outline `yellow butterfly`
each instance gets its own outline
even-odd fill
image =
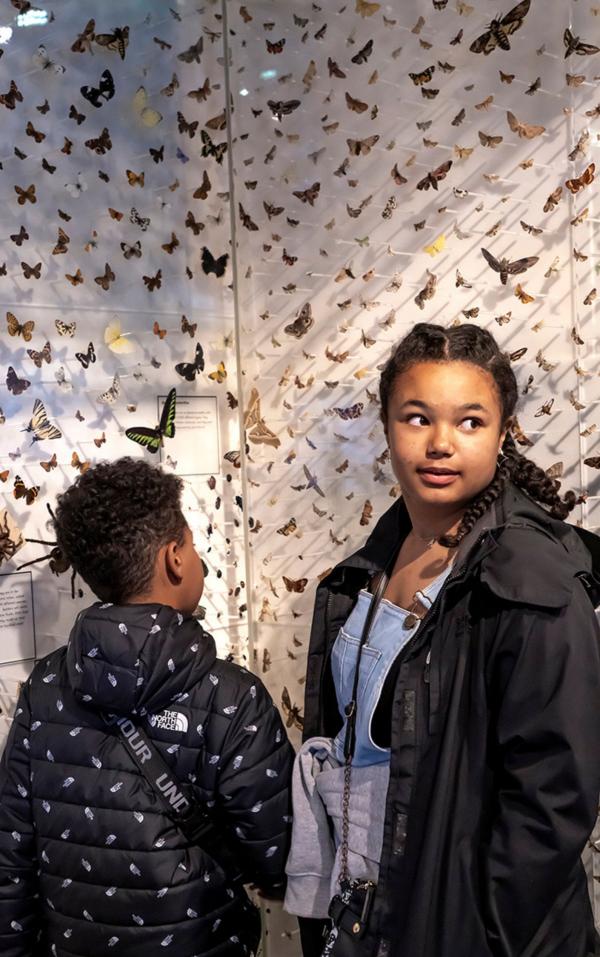
[[[136,173],[128,169],[125,172],[130,186],[134,186],[138,185],[143,188],[145,176],[144,172]]]
[[[208,374],[208,377],[213,380],[220,384],[224,381],[227,376],[226,368],[223,362],[220,362],[217,368],[214,372]]]
[[[104,333],[104,342],[112,351],[118,354],[128,354],[135,350],[135,343],[122,334],[120,320],[117,317],[106,326]]]
[[[359,13],[363,18],[372,16],[374,14],[380,9],[381,4],[374,2],[367,2],[367,0],[356,0],[355,12]]]
[[[147,106],[148,97],[144,86],[140,86],[137,90],[133,98],[132,104],[136,113],[146,127],[153,128],[162,121],[163,117],[159,112]]]
[[[442,252],[445,247],[446,243],[446,239],[445,234],[441,233],[430,245],[424,247],[424,251],[432,257]]]

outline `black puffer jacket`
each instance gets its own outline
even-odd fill
[[[600,633],[593,609],[600,603],[600,538],[553,518],[510,483],[459,546],[451,575],[423,624],[398,657],[381,694],[389,713],[391,756],[380,873],[370,925],[374,935],[356,951],[365,957],[582,957],[595,951],[596,941],[581,853],[596,821],[600,783]],[[387,565],[411,527],[406,507],[400,499],[382,516],[365,546],[335,567],[318,587],[309,652],[305,706],[304,736],[337,734],[341,725],[329,662],[334,641],[355,603],[360,589]]]
[[[214,642],[196,621],[162,605],[95,605],[79,616],[67,647],[52,653],[35,667],[21,694],[0,770],[0,954],[4,957],[153,957],[162,953],[176,957],[241,957],[251,943],[241,893],[232,891],[222,870],[198,846],[190,846],[168,817],[114,729],[104,724],[101,711],[133,716],[140,721],[179,780],[191,782],[199,800],[213,802],[215,814],[236,843],[248,879],[264,886],[282,879],[290,827],[289,780],[294,756],[276,708],[260,680],[239,666],[217,659]]]

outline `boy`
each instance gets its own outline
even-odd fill
[[[139,460],[126,458],[89,468],[58,500],[55,523],[57,544],[100,601],[78,615],[68,643],[39,662],[22,690],[0,769],[0,952],[3,957],[153,957],[164,952],[172,957],[238,957],[256,950],[260,922],[241,885],[204,848],[187,839],[134,759],[118,723],[130,733],[138,726],[164,761],[175,783],[189,786],[191,799],[208,807],[225,844],[232,846],[244,879],[268,891],[283,880],[290,825],[289,784],[293,753],[273,702],[260,680],[236,664],[217,659],[214,642],[192,615],[203,591],[203,567],[180,507],[181,480]],[[147,755],[136,738],[142,764]]]

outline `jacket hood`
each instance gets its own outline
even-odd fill
[[[524,602],[550,607],[560,607],[569,602],[575,576],[580,578],[594,606],[600,605],[600,538],[591,532],[554,518],[525,493],[509,481],[499,497],[480,518],[458,547],[453,567],[466,566],[468,571],[481,563],[481,579],[499,596],[511,601]],[[338,564],[322,582],[328,586],[342,577],[346,568],[359,568],[373,573],[383,570],[412,526],[405,502],[400,498],[380,518],[364,546]]]
[[[134,604],[121,606],[105,603],[97,603],[80,613],[70,635],[67,651],[67,668],[72,687],[78,699],[98,709],[120,714],[142,714],[159,711],[172,701],[182,699],[186,693],[212,666],[216,658],[215,640],[206,633],[196,619],[188,617],[168,606],[157,604]]]

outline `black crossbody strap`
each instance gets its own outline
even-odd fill
[[[215,823],[208,808],[195,800],[190,787],[179,782],[168,765],[161,756],[156,747],[140,726],[135,724],[130,718],[113,715],[102,715],[106,723],[117,728],[130,755],[160,801],[166,814],[179,828],[189,842],[197,845],[214,859],[225,872],[230,881],[242,880],[242,871],[237,860],[239,854],[230,844],[228,836]]]

